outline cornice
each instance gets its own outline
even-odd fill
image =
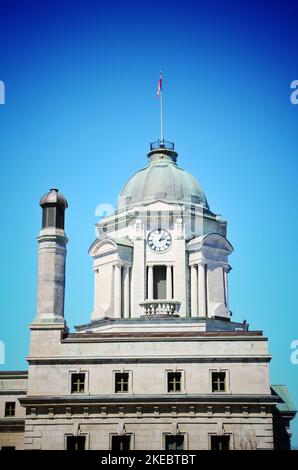
[[[135,356],[127,356],[123,355],[123,356],[90,357],[84,357],[84,358],[76,356],[70,357],[41,357],[31,356],[27,357],[28,365],[39,365],[84,364],[113,364],[126,363],[133,364],[148,363],[152,364],[169,363],[183,364],[206,363],[210,364],[219,363],[239,363],[243,364],[250,363],[270,363],[272,356],[270,355],[246,356],[219,356],[215,357],[211,355],[209,356],[187,356],[178,358],[175,356],[171,357],[167,356],[145,357]]]
[[[243,394],[233,394],[223,393],[221,394],[178,394],[156,395],[121,395],[117,394],[111,395],[75,395],[53,396],[48,395],[42,396],[28,396],[19,400],[22,406],[47,405],[51,404],[51,406],[55,404],[59,405],[63,404],[67,405],[72,404],[95,404],[108,403],[116,405],[121,404],[153,404],[160,403],[164,404],[168,403],[183,404],[193,404],[200,403],[204,404],[215,403],[229,403],[248,404],[252,403],[261,404],[277,404],[277,400],[275,396],[262,394],[255,395]]]

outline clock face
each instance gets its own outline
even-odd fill
[[[152,230],[148,235],[147,240],[148,246],[154,251],[160,253],[165,252],[171,245],[172,240],[169,232],[163,229],[159,228],[159,229]]]

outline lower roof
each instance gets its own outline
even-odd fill
[[[278,396],[279,400],[277,405],[277,409],[282,413],[285,413],[296,414],[297,410],[295,405],[290,396],[288,389],[286,385],[271,385],[272,394],[276,396]]]

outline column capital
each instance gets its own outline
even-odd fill
[[[122,268],[124,265],[124,263],[120,261],[117,261],[113,263],[114,268]]]
[[[121,265],[125,271],[130,269],[132,266],[131,264],[123,264]]]
[[[208,265],[208,262],[205,260],[199,260],[196,264],[199,266],[205,267],[204,266]]]
[[[223,268],[224,272],[229,273],[232,269],[233,268],[229,265],[223,265]]]

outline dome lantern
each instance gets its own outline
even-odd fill
[[[43,213],[42,216],[42,228],[55,228],[64,230],[65,211],[68,206],[67,199],[62,195],[57,188],[53,188],[42,197],[39,203],[42,208]]]
[[[151,163],[152,163],[159,160],[170,160],[174,163],[176,163],[178,155],[176,151],[174,149],[174,143],[169,141],[162,140],[158,140],[150,143],[150,150],[147,155],[150,162]]]

